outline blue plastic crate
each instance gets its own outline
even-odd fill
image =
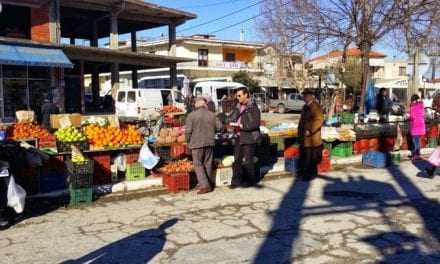
[[[364,153],[362,157],[362,162],[363,166],[366,166],[378,168],[384,168],[388,166],[389,162],[389,155],[386,153],[381,152],[377,151],[371,151]]]
[[[299,168],[299,159],[298,157],[294,157],[292,158],[285,158],[285,170],[289,172],[294,173],[298,172]]]

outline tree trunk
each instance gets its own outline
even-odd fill
[[[365,107],[365,100],[367,88],[370,72],[370,68],[369,57],[371,49],[371,46],[366,43],[363,43],[360,48],[362,53],[362,73],[361,94],[359,110],[359,113],[364,113]]]

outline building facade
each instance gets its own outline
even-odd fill
[[[191,59],[192,62],[177,63],[178,83],[177,87],[182,88],[186,83],[190,86],[202,81],[232,81],[233,74],[242,71],[248,72],[254,79],[258,80],[261,87],[271,94],[276,96],[279,90],[288,89],[292,87],[291,79],[293,75],[290,71],[300,70],[298,62],[302,62],[302,56],[297,54],[290,56],[281,56],[272,46],[253,42],[224,40],[216,39],[215,36],[207,35],[196,35],[189,37],[178,37],[176,40],[176,56]],[[149,70],[139,71],[138,76],[139,85],[146,88],[169,87],[167,69],[155,69]],[[148,54],[153,54],[162,55],[167,53],[168,40],[158,40],[160,41],[139,42],[139,51]],[[131,76],[126,72],[122,72],[121,75],[124,85],[128,87],[132,85]],[[132,43],[128,42],[119,49],[124,50],[128,49]],[[293,62],[293,68],[287,67],[287,61]],[[108,76],[103,75],[108,87]]]
[[[91,108],[100,109],[105,102],[100,96],[99,73],[111,72],[111,95],[119,88],[119,71],[124,70],[128,71],[136,78],[137,71],[143,69],[168,68],[171,83],[176,83],[176,63],[190,61],[175,56],[175,45],[176,27],[189,19],[194,19],[195,15],[181,11],[147,3],[141,0],[112,1],[72,0],[67,1],[53,0],[10,0],[2,2],[0,17],[0,121],[12,121],[17,110],[29,109],[38,112],[44,99],[52,99],[64,112],[87,112],[88,100]],[[128,51],[119,51],[119,35],[129,33],[136,44],[137,32],[166,25],[169,29],[168,50],[167,55],[159,55],[138,53],[136,45],[132,45]],[[92,79],[90,100],[87,99],[83,77],[88,74]],[[110,38],[110,44],[107,48],[99,45],[100,40]],[[87,45],[77,45],[79,39]],[[112,99],[110,94],[107,98]]]

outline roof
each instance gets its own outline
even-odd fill
[[[137,53],[118,50],[113,49],[90,47],[70,45],[63,45],[62,48],[66,54],[71,59],[107,63],[117,63],[122,64],[139,66],[139,68],[149,68],[168,67],[176,63],[193,61],[192,59],[170,56],[159,55],[143,53]]]
[[[324,60],[326,60],[332,58],[338,58],[342,57],[343,53],[343,51],[339,50],[333,50],[326,54],[310,59],[309,62]],[[347,57],[361,57],[362,53],[360,49],[356,48],[348,48],[346,52]],[[384,58],[387,56],[384,54],[379,52],[373,51],[371,51],[369,55],[370,58]]]
[[[247,48],[265,48],[265,43],[253,42],[242,41],[230,40],[223,40],[212,38],[205,38],[197,36],[180,36],[182,37],[177,37],[176,42],[184,42],[192,44],[217,45],[223,45]],[[142,47],[155,46],[168,44],[168,39],[160,39],[160,40],[144,42],[140,43],[139,46]]]
[[[184,22],[185,20],[194,19],[198,15],[184,11],[166,7],[155,4],[145,2],[142,0],[102,0],[98,1],[94,0],[70,0],[68,1],[61,1],[61,7],[68,7],[93,11],[98,11],[111,12],[120,11],[119,16],[124,19],[131,19],[149,21],[151,17],[156,17],[164,19],[168,19],[179,24]]]

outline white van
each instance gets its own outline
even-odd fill
[[[131,120],[141,120],[156,119],[159,117],[158,113],[163,106],[169,105],[173,105],[181,109],[185,110],[184,97],[180,91],[169,89],[153,89],[138,88],[134,89],[126,89],[118,91],[115,104],[116,114],[120,119]]]
[[[216,109],[220,110],[219,107],[221,100],[230,96],[233,91],[239,88],[246,87],[246,86],[240,83],[234,82],[206,81],[208,82],[200,82],[195,85],[193,90],[193,94],[195,97],[204,96],[206,95],[211,97],[215,105]]]

